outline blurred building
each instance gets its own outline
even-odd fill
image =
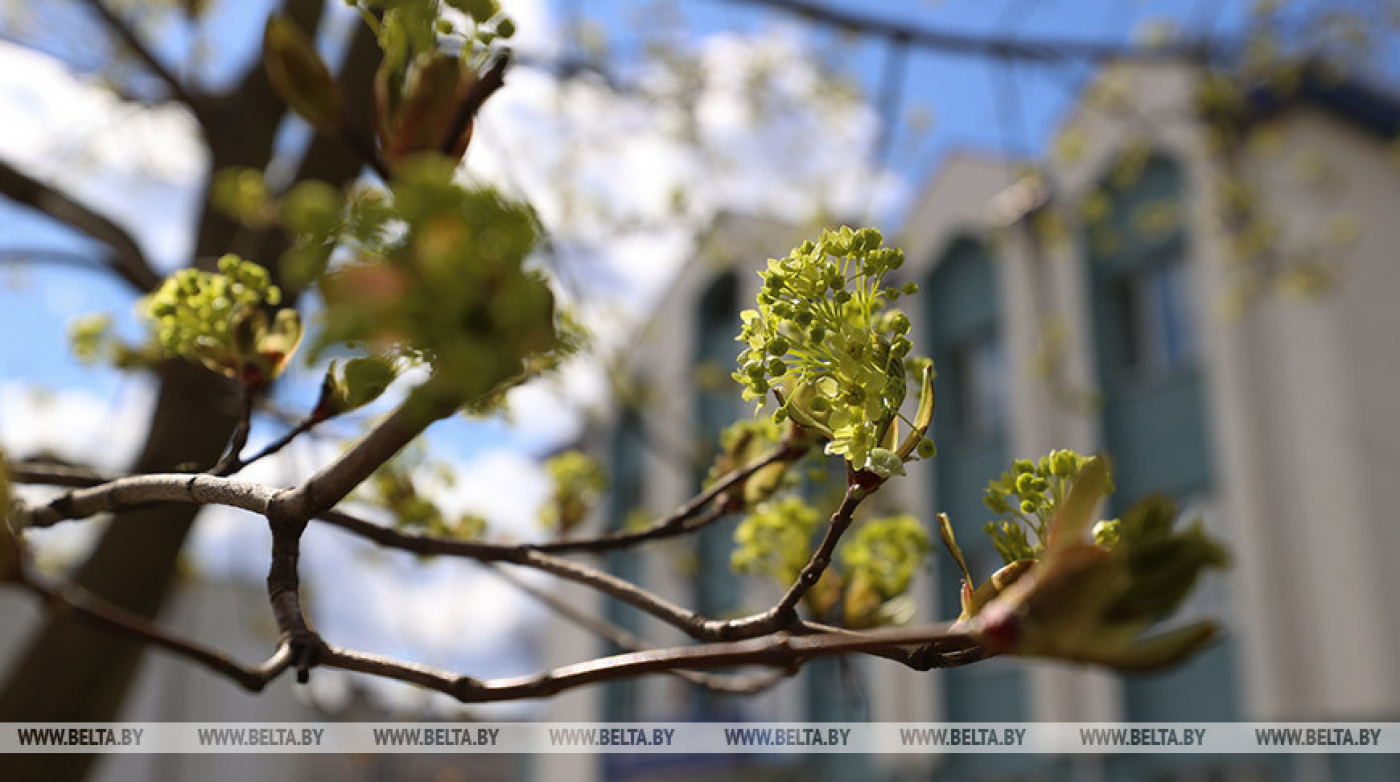
[[[1400,471],[1400,420],[1392,403],[1400,383],[1399,167],[1395,158],[1400,102],[1350,80],[1310,80],[1289,99],[1248,95],[1253,119],[1267,130],[1223,164],[1218,140],[1197,116],[1198,72],[1164,64],[1113,68],[1063,125],[1075,149],[1041,176],[1022,178],[1016,163],[981,154],[953,154],[920,197],[896,241],[908,252],[901,278],[921,284],[921,296],[902,302],[915,324],[915,349],[938,363],[937,457],[882,489],[929,523],[936,509],[950,513],[974,570],[987,575],[999,561],[982,531],[981,490],[1016,458],[1068,447],[1111,454],[1118,482],[1111,513],[1152,492],[1166,492],[1231,545],[1234,568],[1203,583],[1184,615],[1220,617],[1230,630],[1226,640],[1177,670],[1153,676],[1119,677],[1076,666],[997,660],[960,670],[919,674],[870,658],[809,666],[800,676],[757,698],[722,698],[695,692],[677,679],[659,676],[568,695],[555,703],[552,719],[667,720],[1073,721],[1400,720],[1400,614],[1392,605],[1400,574],[1389,562],[1400,546],[1390,490]],[[622,407],[596,439],[614,474],[607,523],[618,526],[631,508],[667,511],[695,492],[702,474],[693,444],[743,413],[731,384],[710,382],[737,354],[738,311],[753,305],[760,265],[807,237],[791,228],[732,215],[717,222],[704,254],[685,270],[628,357],[640,404]],[[1380,756],[1123,756],[1079,759],[928,755],[836,758],[741,758],[589,759],[594,776],[612,778],[769,777],[796,771],[829,778],[988,780],[1327,780],[1400,778],[1400,761]],[[688,539],[614,555],[607,564],[615,572],[714,617],[765,607],[773,595],[745,589],[728,571],[733,519]],[[1254,186],[1273,250],[1243,263],[1224,201],[1232,180]],[[916,587],[926,619],[955,615],[957,578],[940,552],[928,578]],[[657,643],[684,642],[676,632],[623,606],[598,603],[597,610]],[[605,651],[585,634],[559,630],[557,661]]]

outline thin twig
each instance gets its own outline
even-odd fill
[[[956,641],[975,645],[972,635],[947,623],[916,628],[858,635],[791,636],[780,633],[763,638],[638,652],[600,658],[517,678],[488,681],[412,663],[399,662],[384,657],[326,646],[319,659],[322,666],[354,671],[412,683],[443,693],[467,703],[546,697],[584,685],[654,673],[672,673],[679,670],[707,669],[759,665],[794,670],[813,658]],[[953,660],[952,665],[967,664]]]
[[[233,475],[250,465],[279,452],[300,436],[309,432],[319,424],[326,420],[325,416],[318,414],[313,414],[300,421],[281,436],[267,445],[259,451],[245,459],[240,459],[230,466],[226,472],[216,473],[223,475]]]
[[[868,494],[868,489],[852,484],[847,490],[839,507],[833,514],[822,541],[800,573],[798,578],[789,588],[776,605],[774,611],[779,617],[795,616],[796,607],[806,593],[818,582],[828,566],[839,540],[853,520],[854,511]]]
[[[232,436],[226,453],[210,471],[210,474],[218,476],[228,476],[238,471],[245,464],[240,458],[241,453],[247,442],[250,432],[254,405],[257,395],[246,384],[240,387],[240,416]]]
[[[656,647],[629,631],[611,622],[580,610],[547,590],[539,588],[497,564],[490,568],[499,577],[541,603],[560,616],[601,638],[616,647],[628,652],[637,652]],[[784,671],[752,676],[736,675],[720,675],[679,669],[674,675],[703,689],[731,694],[752,694],[765,690],[787,677],[788,672]]]
[[[631,582],[590,566],[534,550],[528,545],[503,545],[444,538],[390,528],[338,511],[329,511],[318,515],[317,520],[372,541],[383,547],[427,555],[459,556],[482,562],[500,562],[542,570],[567,580],[587,586],[635,607],[681,629],[689,635],[700,640],[718,640],[727,636],[727,622],[708,619],[695,612],[670,602]]]
[[[104,24],[145,66],[154,75],[167,84],[176,98],[188,106],[202,122],[205,118],[202,98],[190,90],[155,54],[140,38],[133,27],[118,15],[102,0],[83,0],[102,20]]]
[[[762,6],[832,28],[895,41],[903,41],[912,46],[947,54],[1017,61],[1048,62],[1068,58],[1097,62],[1126,59],[1154,61],[1207,58],[1218,46],[1206,40],[1183,40],[1166,46],[1144,46],[1082,40],[1050,39],[1028,39],[967,34],[858,13],[811,0],[721,0],[728,3]]]
[[[147,619],[108,602],[74,584],[58,584],[48,582],[21,568],[18,584],[42,598],[50,610],[70,611],[108,629],[153,645],[200,664],[233,680],[251,692],[259,692],[286,669],[291,661],[290,647],[282,643],[268,660],[257,666],[244,666],[222,652],[170,633]]]
[[[53,185],[43,182],[5,163],[0,161],[0,194],[62,222],[104,244],[111,250],[114,256],[108,266],[141,293],[149,293],[159,285],[161,280],[132,234],[111,220],[79,202]]]
[[[794,461],[806,452],[806,448],[798,445],[784,444],[741,468],[730,471],[707,489],[689,500],[666,517],[642,529],[616,532],[597,537],[546,542],[532,545],[535,550],[547,553],[599,552],[625,547],[690,531],[704,525],[686,525],[696,514],[717,498],[764,468],[782,461]],[[705,522],[710,523],[724,514],[725,506],[720,506]]]
[[[64,464],[34,460],[24,460],[8,463],[10,480],[20,484],[32,484],[81,488],[86,488],[118,480],[118,476],[110,476],[88,468]]]

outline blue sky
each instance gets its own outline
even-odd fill
[[[914,134],[900,121],[886,160],[892,172],[914,193],[951,149],[976,148],[1018,157],[1042,156],[1060,118],[1093,70],[1079,63],[1056,66],[997,63],[979,58],[911,50],[898,99],[901,120],[913,113],[926,113],[934,121],[928,133]],[[875,4],[832,1],[828,4],[861,13],[911,20],[921,25],[971,34],[1127,42],[1152,20],[1169,19],[1188,34],[1227,36],[1238,31],[1249,2],[1078,0],[950,0]],[[26,268],[21,272],[5,271],[10,290],[0,293],[0,328],[7,334],[24,333],[24,340],[8,339],[0,350],[0,381],[25,380],[60,387],[84,386],[108,394],[119,382],[112,373],[80,367],[65,358],[62,324],[72,317],[97,308],[126,314],[132,301],[120,287],[96,274],[68,269]],[[256,53],[259,26],[269,4],[265,2],[216,2],[206,35],[216,54],[200,72],[203,82],[222,85]],[[791,17],[748,3],[725,0],[688,0],[675,4],[681,37],[691,42],[725,32],[764,36],[777,27],[791,29],[798,25]],[[548,0],[555,28],[577,18],[590,18],[606,30],[612,51],[626,56],[639,48],[654,3],[647,0]],[[842,41],[837,33],[821,28],[803,28],[805,43],[859,83],[868,97],[882,94],[888,45],[870,40]],[[0,204],[0,248],[41,246],[79,249],[91,246],[44,219],[8,204]],[[468,456],[476,439],[511,437],[508,428],[484,424],[472,436],[450,438],[460,455]],[[164,55],[177,60],[190,51],[191,37],[170,33],[157,42]],[[1393,50],[1385,61],[1388,74],[1396,73],[1398,58]],[[300,402],[310,393],[303,388],[284,391]],[[884,217],[897,220],[898,210]]]

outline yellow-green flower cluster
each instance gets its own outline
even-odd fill
[[[456,517],[445,516],[440,508],[420,491],[418,480],[430,475],[440,483],[450,485],[455,481],[455,476],[445,463],[424,461],[421,450],[409,449],[382,465],[358,491],[357,498],[387,511],[391,516],[396,527],[421,531],[431,535],[465,540],[480,538],[486,533],[488,524],[485,519],[475,514],[465,513]]]
[[[281,369],[301,338],[301,324],[294,310],[281,310],[270,324],[264,307],[279,305],[282,296],[263,267],[230,254],[219,259],[216,272],[185,268],[166,279],[160,288],[142,302],[141,311],[153,323],[157,344],[164,355],[199,361],[212,370],[256,386],[270,379]]]
[[[929,533],[914,516],[899,515],[861,522],[855,532],[841,544],[835,562],[803,599],[812,615],[825,619],[840,618],[848,627],[866,627],[900,622],[912,615],[913,604],[905,596],[915,573],[932,549]],[[766,576],[784,588],[796,582],[811,556],[813,537],[820,523],[820,513],[798,496],[789,495],[762,503],[737,527],[731,565],[736,572]]]
[[[74,319],[69,325],[68,332],[70,347],[76,359],[84,364],[108,363],[120,369],[148,368],[159,361],[158,350],[151,344],[132,345],[125,342],[114,333],[112,316],[105,313],[91,313]]]
[[[869,521],[862,524],[842,547],[841,558],[851,583],[847,597],[847,616],[866,612],[853,610],[853,597],[867,588],[870,593],[866,600],[874,604],[881,604],[905,594],[914,575],[932,550],[931,538],[925,526],[913,515],[903,514]]]
[[[732,471],[742,468],[773,450],[783,440],[785,427],[767,418],[751,418],[738,421],[725,428],[720,434],[720,448],[704,481],[706,488]],[[757,471],[730,492],[738,492],[745,504],[751,504],[767,499],[784,486],[794,483],[795,479],[789,472],[790,461],[780,460]]]
[[[736,547],[731,556],[731,566],[736,572],[768,576],[783,586],[794,582],[808,559],[811,539],[820,519],[819,514],[799,497],[791,495],[761,503],[737,527],[734,536]]]
[[[993,538],[994,545],[1007,564],[1019,560],[1037,560],[1043,552],[1049,524],[1087,462],[1094,457],[1087,457],[1068,449],[1054,451],[1034,462],[1026,459],[1015,460],[1012,471],[990,482],[984,493],[984,502],[991,511],[1006,518],[984,524],[984,531]],[[1113,488],[1110,480],[1107,491]]]
[[[71,348],[78,361],[84,364],[94,364],[104,357],[111,339],[112,317],[104,313],[95,313],[82,316],[69,323],[68,334]]]
[[[1204,572],[1228,566],[1229,554],[1206,534],[1199,522],[1184,530],[1173,529],[1177,514],[1170,502],[1160,498],[1141,502],[1118,523],[1099,524],[1115,531],[1117,538],[1111,545],[1084,540],[1093,509],[1108,489],[1106,470],[1100,460],[1088,460],[1055,520],[1050,540],[1042,558],[986,603],[970,622],[980,642],[992,652],[1102,664],[1124,670],[1153,670],[1177,663],[1209,644],[1220,633],[1217,624],[1205,620],[1156,635],[1147,635],[1148,629],[1178,609]]]
[[[570,449],[547,460],[545,467],[553,486],[550,497],[541,510],[540,522],[544,528],[562,533],[572,530],[585,520],[588,513],[599,501],[608,483],[607,475],[597,460],[580,451]]]
[[[883,287],[885,274],[903,265],[903,251],[885,246],[879,230],[842,228],[824,232],[817,242],[807,241],[785,258],[770,260],[758,298],[758,309],[742,312],[743,329],[738,339],[746,344],[733,377],[744,386],[744,399],[763,399],[770,390],[778,389],[786,396],[774,419],[789,417],[828,436],[827,453],[844,455],[855,469],[871,469],[886,476],[898,467],[892,447],[883,442],[906,394],[905,359],[911,351],[909,319],[902,311],[886,308],[888,301],[918,289],[911,284],[897,291]]]

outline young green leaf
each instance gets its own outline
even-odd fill
[[[338,86],[310,40],[294,21],[281,13],[270,16],[265,27],[263,43],[263,63],[270,82],[279,97],[294,111],[315,128],[327,134],[338,134],[344,127],[343,99]]]

